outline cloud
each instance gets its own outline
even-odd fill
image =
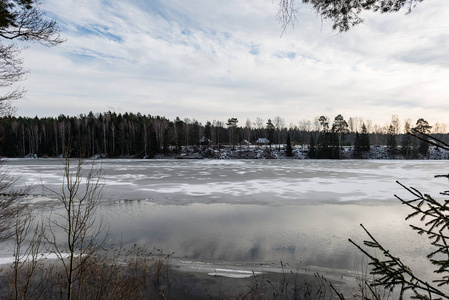
[[[449,41],[445,21],[449,16],[449,4],[445,1],[426,1],[419,4],[411,14],[364,14],[365,23],[342,34],[331,32],[329,24],[323,22],[306,6],[298,6],[299,20],[294,29],[288,29],[285,35],[276,20],[276,4],[270,0],[228,1],[221,3],[204,0],[180,1],[156,1],[48,0],[43,8],[60,24],[67,42],[56,48],[47,49],[35,44],[23,52],[26,65],[32,72],[24,83],[28,91],[26,98],[17,102],[18,114],[43,116],[107,111],[114,107],[119,113],[128,111],[163,115],[169,117],[193,117],[203,122],[214,119],[225,120],[233,115],[241,119],[261,117],[267,119],[278,115],[293,123],[305,118],[312,120],[314,116],[343,114],[346,118],[358,116],[380,123],[388,122],[394,113],[406,118],[426,117],[431,122],[444,122],[449,108],[446,99],[449,89],[446,83],[449,73],[446,51]]]

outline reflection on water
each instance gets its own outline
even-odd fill
[[[395,253],[400,254],[404,260],[416,265],[424,272],[427,267],[420,259],[428,250],[426,240],[417,238],[404,220],[408,210],[400,205],[370,206],[349,204],[345,205],[328,204],[320,205],[293,205],[279,206],[216,204],[160,205],[145,201],[125,201],[117,203],[103,204],[99,213],[111,224],[109,244],[126,245],[136,243],[163,248],[174,252],[176,257],[201,261],[221,261],[234,264],[240,262],[264,263],[284,261],[293,266],[315,266],[319,267],[351,270],[361,268],[362,256],[348,240],[350,238],[361,243],[365,236],[359,224],[363,223],[372,233]]]

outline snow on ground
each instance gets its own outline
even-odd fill
[[[230,159],[308,159],[308,147],[297,146],[293,148],[292,157],[286,157],[285,145],[272,145],[271,148],[267,146],[255,146],[237,146],[233,149],[230,147],[219,147],[201,148],[189,146],[182,147],[182,148],[180,153],[166,156],[158,154],[156,158],[167,158],[171,157],[185,159],[193,159],[208,158],[229,160]],[[363,154],[363,159],[404,159],[400,154],[390,155],[388,148],[386,146],[378,145],[372,145],[368,153]],[[419,155],[418,159],[427,159],[436,160],[449,159],[449,151],[438,148],[431,145],[427,156]],[[342,158],[347,159],[352,159],[354,150],[353,146],[344,146],[342,152]]]

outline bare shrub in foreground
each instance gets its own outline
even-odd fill
[[[51,250],[55,252],[63,266],[64,271],[63,274],[67,284],[63,286],[68,299],[72,299],[74,286],[77,285],[77,298],[80,298],[81,286],[85,283],[84,274],[91,256],[103,246],[106,236],[104,223],[100,222],[96,222],[95,213],[101,199],[103,185],[102,184],[103,172],[101,168],[97,167],[93,164],[89,165],[81,159],[71,161],[69,152],[63,162],[62,175],[62,182],[60,190],[54,190],[44,187],[45,191],[52,197],[56,197],[63,208],[63,213],[51,216],[48,221],[46,241],[51,244]],[[62,242],[58,237],[62,233],[66,242]]]

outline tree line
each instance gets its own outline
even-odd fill
[[[208,121],[204,124],[194,119],[176,117],[173,121],[163,117],[130,113],[118,114],[110,111],[105,113],[90,113],[77,116],[69,116],[61,115],[56,118],[37,118],[6,116],[0,119],[0,156],[13,157],[33,156],[44,157],[55,157],[65,153],[68,144],[75,151],[74,155],[85,157],[100,155],[107,157],[123,157],[152,158],[157,154],[172,155],[178,153],[186,146],[207,147],[242,147],[252,144],[257,144],[262,138],[266,147],[294,146],[308,149],[310,158],[341,158],[341,151],[344,146],[354,146],[354,157],[361,158],[369,151],[371,145],[386,145],[393,156],[399,154],[408,158],[417,158],[419,154],[426,155],[429,145],[414,139],[406,133],[415,128],[425,133],[434,133],[443,141],[449,140],[445,124],[436,124],[432,127],[425,119],[419,119],[416,123],[406,120],[402,129],[398,117],[394,115],[390,124],[383,126],[374,125],[369,121],[364,121],[360,118],[350,118],[346,120],[341,114],[332,119],[325,116],[316,117],[314,121],[304,120],[297,125],[291,124],[287,127],[284,120],[279,117],[265,121],[259,117],[252,123],[248,118],[243,126],[237,118],[229,118],[227,122],[217,121]]]

